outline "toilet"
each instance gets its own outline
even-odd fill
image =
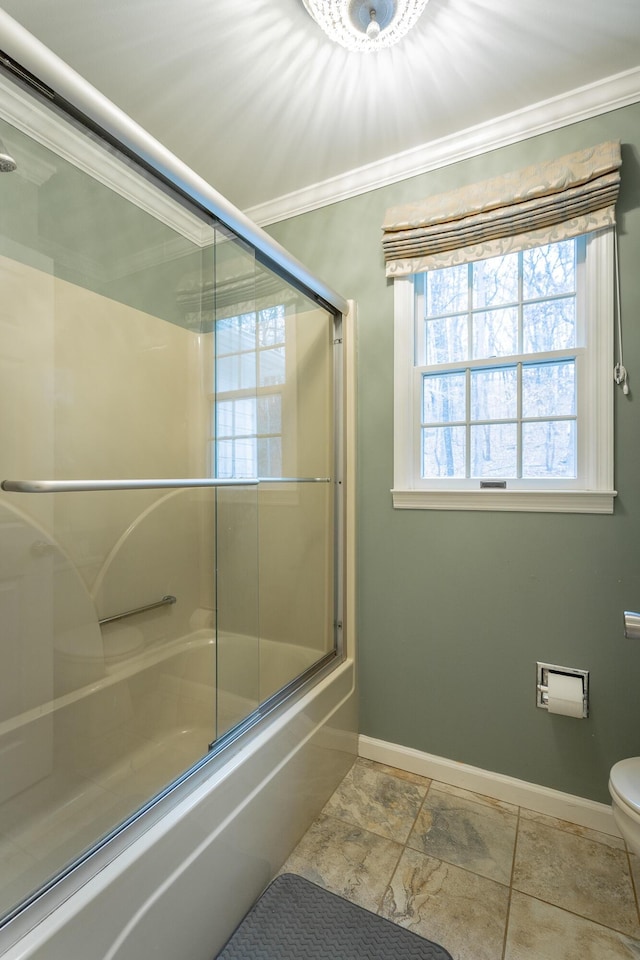
[[[623,837],[633,852],[640,854],[640,757],[634,757],[619,761],[612,768],[610,772],[609,791],[612,798],[612,807],[615,820]]]

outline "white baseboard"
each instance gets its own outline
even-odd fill
[[[507,802],[588,828],[619,837],[619,832],[609,805],[558,791],[550,788],[422,752],[418,750],[360,735],[359,740],[359,756]]]

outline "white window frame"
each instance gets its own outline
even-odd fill
[[[578,478],[569,481],[556,479],[507,481],[507,489],[480,489],[480,480],[424,479],[420,476],[421,425],[420,410],[420,387],[423,371],[414,361],[416,350],[415,290],[413,275],[394,279],[394,486],[392,490],[393,506],[400,509],[476,510],[553,512],[612,513],[616,492],[613,487],[613,445],[614,227],[586,235],[586,250],[581,289],[581,341],[571,355],[576,357],[578,388]]]

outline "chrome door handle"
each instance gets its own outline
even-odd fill
[[[636,640],[640,639],[640,613],[625,611],[624,614],[624,634],[625,638]]]

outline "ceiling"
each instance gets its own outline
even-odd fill
[[[308,15],[301,0],[0,0],[4,9],[237,206],[249,212],[267,202],[480,125],[640,66],[640,0],[430,0],[414,31],[393,48],[369,55],[349,53],[329,41]],[[640,100],[640,70],[632,77]]]

